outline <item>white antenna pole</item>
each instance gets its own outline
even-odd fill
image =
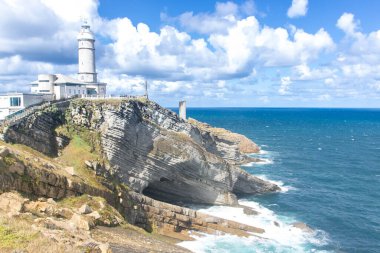
[[[146,99],[150,99],[148,97],[148,83],[146,79],[145,82],[145,95]]]

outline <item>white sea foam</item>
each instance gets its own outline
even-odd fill
[[[255,162],[255,164],[264,165],[272,164],[274,163],[273,160],[265,158],[258,158],[261,159],[257,162]]]
[[[268,181],[275,184],[279,186],[281,190],[281,192],[285,193],[291,190],[296,190],[296,188],[292,186],[288,185],[285,185],[284,182],[283,182],[279,180],[275,180],[267,179],[269,178],[265,175],[253,175],[263,180]]]
[[[245,215],[242,207],[213,206],[208,208],[199,209],[198,211],[204,213],[222,218],[265,229],[265,233],[254,235],[248,238],[240,238],[236,236],[228,235],[219,236],[217,235],[205,235],[202,237],[194,236],[195,241],[179,243],[180,245],[194,252],[252,252],[252,248],[257,252],[279,251],[282,252],[305,252],[306,245],[312,253],[312,245],[325,245],[327,242],[327,236],[319,230],[312,233],[305,232],[291,225],[296,220],[290,217],[282,217],[278,216],[271,210],[262,206],[258,203],[246,200],[239,200],[239,204],[253,208],[260,214],[256,215]]]
[[[241,165],[243,167],[254,167],[256,165],[266,165],[275,163],[272,161],[274,160],[263,158],[259,158],[260,160],[255,162],[251,162]]]
[[[269,154],[269,151],[263,150],[261,149],[258,154],[262,155],[266,155]]]

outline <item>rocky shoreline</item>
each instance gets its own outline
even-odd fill
[[[245,194],[259,194],[278,191],[278,186],[255,177],[236,166],[253,160],[245,154],[259,151],[258,146],[244,136],[192,120],[187,121],[181,120],[176,114],[151,101],[131,100],[114,101],[77,99],[59,108],[53,106],[32,114],[13,125],[3,128],[3,135],[6,142],[0,149],[0,190],[5,193],[0,196],[0,200],[10,191],[17,191],[30,197],[28,203],[39,197],[51,198],[50,202],[85,196],[102,197],[118,214],[118,230],[103,229],[104,223],[97,223],[86,217],[85,231],[99,231],[99,238],[108,234],[129,233],[121,229],[123,223],[139,227],[150,233],[163,235],[178,240],[192,240],[189,231],[214,234],[219,232],[243,236],[260,235],[265,230],[203,214],[177,204],[186,203],[237,205],[236,195]],[[72,215],[65,218],[72,223],[73,217],[80,218],[77,209],[71,208]],[[54,220],[54,214],[48,213],[46,219]],[[73,233],[66,226],[57,229]],[[256,211],[246,208],[246,212],[254,215]],[[83,246],[87,239],[72,247]]]

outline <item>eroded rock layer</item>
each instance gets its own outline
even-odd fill
[[[5,134],[6,139],[12,137],[12,141],[28,145],[48,155],[53,155],[57,153],[62,137],[55,136],[54,127],[60,124],[65,124],[72,128],[76,128],[97,133],[104,158],[108,161],[113,173],[120,180],[138,192],[143,193],[158,200],[175,203],[186,202],[212,204],[236,204],[236,194],[247,194],[271,192],[280,189],[275,185],[253,176],[233,164],[248,160],[244,152],[253,152],[259,150],[255,144],[243,136],[224,131],[214,129],[198,122],[181,120],[178,115],[150,101],[128,100],[111,101],[103,100],[85,100],[81,99],[72,101],[66,112],[61,112],[60,117],[47,111],[32,115],[22,121],[16,126],[10,127]],[[26,133],[24,138],[16,138],[19,133]],[[62,118],[61,122],[57,122],[56,118]]]
[[[243,160],[245,156],[239,149],[240,139],[234,142],[233,138],[216,138],[219,136],[212,134],[207,134],[195,124],[189,123],[180,119],[176,114],[150,101],[144,101],[128,100],[116,105],[89,101],[73,102],[70,107],[70,122],[75,125],[101,131],[101,141],[104,154],[112,166],[117,168],[119,177],[136,191],[141,192],[156,199],[171,202],[186,202],[216,204],[236,204],[236,194],[273,192],[278,189],[276,185],[262,180],[249,174],[226,160]]]

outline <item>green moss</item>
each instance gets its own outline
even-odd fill
[[[99,209],[100,207],[100,205],[99,200],[104,201],[102,198],[98,197],[90,197],[89,195],[85,194],[84,195],[71,197],[65,198],[63,200],[59,201],[59,204],[62,206],[72,208],[79,208],[84,204],[88,204],[91,208],[95,209]]]
[[[30,242],[38,236],[38,233],[29,233],[26,231],[20,231],[12,229],[4,225],[0,225],[0,249],[7,249],[21,248],[25,247],[26,244]]]
[[[16,163],[16,158],[12,155],[7,155],[7,156],[3,158],[4,163],[7,167],[12,165]]]
[[[63,149],[59,161],[65,165],[74,167],[77,175],[90,185],[95,187],[104,189],[104,187],[99,181],[93,171],[89,170],[85,164],[85,161],[97,161],[101,164],[107,163],[107,160],[102,157],[101,152],[100,134],[94,131],[89,130],[82,127],[76,127],[66,124],[56,129],[57,135],[63,135],[71,139],[69,145]]]

